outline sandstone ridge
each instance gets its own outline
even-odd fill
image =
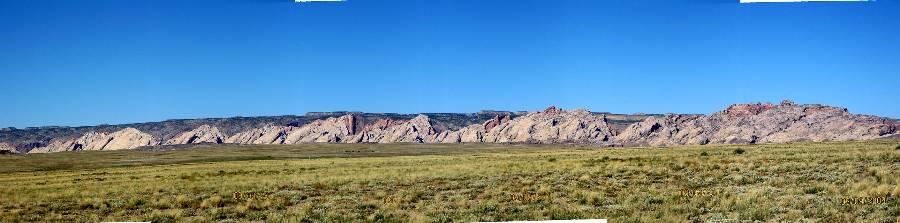
[[[150,135],[133,128],[126,128],[112,133],[92,132],[87,133],[80,137],[71,139],[61,139],[54,141],[49,146],[32,149],[29,153],[42,153],[68,151],[95,150],[113,150],[132,149],[143,146],[148,146],[159,145],[159,141]]]
[[[602,146],[649,146],[771,143],[805,141],[833,141],[862,140],[897,136],[900,125],[897,120],[875,116],[851,114],[847,109],[815,104],[798,105],[790,101],[784,101],[778,104],[767,103],[735,104],[709,115],[690,115],[680,114],[627,116],[605,113],[595,113],[584,109],[564,110],[552,106],[542,111],[526,113],[506,113],[502,112],[479,114],[487,117],[478,122],[446,122],[446,112],[434,117],[427,115],[384,117],[355,112],[334,113],[332,117],[322,116],[303,124],[282,124],[270,123],[227,135],[217,126],[206,124],[175,134],[163,140],[134,128],[124,128],[109,132],[89,132],[73,137],[52,139],[49,144],[23,152],[38,153],[67,151],[132,149],[144,146],[210,143],[255,144],[345,143],[573,143]],[[0,150],[7,154],[24,151],[7,142],[0,142]],[[452,123],[466,123],[461,126]]]
[[[630,126],[615,138],[622,145],[648,145],[652,146],[698,144],[725,144],[770,143],[805,141],[841,141],[874,139],[896,134],[900,126],[896,120],[868,115],[857,115],[849,113],[847,109],[816,104],[798,105],[790,101],[784,101],[777,105],[766,103],[732,105],[726,109],[708,116],[704,115],[669,115],[662,117],[652,117]]]

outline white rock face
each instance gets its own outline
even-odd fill
[[[237,134],[228,138],[224,143],[249,144],[284,144],[287,134],[297,128],[289,126],[278,126],[268,125],[261,128],[253,129],[243,132]]]
[[[346,142],[355,143],[389,143],[408,142],[431,143],[435,142],[434,137],[436,133],[431,123],[430,118],[424,115],[420,115],[410,120],[404,120],[398,121],[386,119],[380,120],[374,124],[365,128],[359,135],[355,136]]]
[[[226,138],[218,129],[218,128],[207,125],[203,125],[199,127],[187,132],[185,132],[171,139],[164,144],[167,145],[190,144],[211,143],[225,143]]]
[[[660,146],[684,144],[696,145],[699,144],[705,144],[709,142],[708,132],[713,129],[704,115],[669,115],[664,117],[651,117],[642,122],[633,124],[616,136],[615,137],[615,142],[626,145],[641,145]]]
[[[0,154],[15,154],[19,153],[17,149],[11,145],[6,143],[0,143]]]
[[[288,133],[286,137],[285,144],[309,143],[314,142],[340,142],[352,136],[355,132],[354,131],[357,117],[351,114],[335,118],[334,117],[323,120],[317,120],[310,123]]]
[[[531,113],[512,119],[498,117],[493,120],[489,120],[482,125],[472,125],[456,131],[446,132],[439,134],[434,141],[447,143],[462,142],[507,143],[553,143],[568,142],[591,143],[602,143],[608,141],[612,134],[611,130],[604,116],[591,114],[588,110],[577,110],[567,111],[551,107],[544,111]]]
[[[611,130],[605,118],[600,115],[595,115],[586,110],[566,111],[552,107],[542,112],[531,113],[527,115],[517,118],[508,123],[499,125],[486,134],[484,142],[539,142],[543,143],[550,142],[587,142],[594,143],[607,141],[612,134]]]
[[[438,132],[428,116],[420,115],[408,120],[383,119],[366,121],[357,114],[351,114],[314,121],[299,127],[269,125],[261,128],[253,129],[227,137],[220,132],[218,128],[207,125],[182,133],[163,143],[167,145],[205,143],[268,144],[326,143],[584,143],[598,145],[645,145],[654,146],[714,144],[771,143],[802,141],[830,141],[863,140],[897,135],[900,124],[897,120],[873,116],[850,114],[846,109],[819,105],[798,105],[786,100],[777,106],[769,103],[735,104],[722,111],[707,115],[678,115],[652,116],[629,126],[617,133],[613,130],[605,115],[594,114],[586,110],[564,110],[551,107],[543,111],[530,113],[514,118],[507,116],[498,116],[481,124],[473,124],[460,129]],[[52,140],[48,146],[34,149],[29,153],[88,150],[106,150],[131,149],[141,146],[159,145],[160,141],[134,128],[127,128],[111,133],[88,132],[76,138]],[[0,142],[0,151],[17,151],[11,146]]]
[[[434,138],[432,141],[440,143],[460,143],[483,142],[485,131],[485,126],[483,125],[474,124],[463,128],[456,131],[446,131],[439,133],[432,138]]]
[[[114,132],[108,136],[110,139],[106,145],[102,148],[99,148],[99,150],[111,150],[132,149],[143,146],[147,146],[158,145],[159,141],[149,134],[144,133],[134,128],[126,128],[121,130]]]
[[[489,120],[480,125],[474,124],[455,131],[445,131],[440,133],[435,136],[433,141],[443,143],[479,143],[484,142],[485,134],[489,132],[496,127],[510,122],[510,116],[501,116],[497,115],[491,120]],[[497,138],[496,136],[492,138]]]
[[[837,141],[873,139],[896,133],[898,125],[893,120],[872,116],[850,114],[846,109],[820,105],[797,105],[789,101],[785,101],[778,105],[768,104],[737,104],[709,116],[699,115],[669,115],[665,117],[653,117],[639,123],[634,124],[615,137],[617,142],[624,145],[648,145],[653,146],[718,143],[719,144],[770,143],[804,141]]]
[[[159,141],[150,135],[133,128],[126,128],[115,132],[107,133],[89,132],[78,138],[66,140],[58,140],[51,142],[51,144],[45,147],[32,149],[29,153],[42,153],[68,151],[95,150],[113,150],[132,149],[143,146],[159,145]]]

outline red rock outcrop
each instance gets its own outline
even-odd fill
[[[497,115],[495,118],[484,123],[484,129],[487,133],[488,132],[495,127],[502,124],[507,122],[511,120],[509,115],[505,115],[501,116]]]
[[[770,103],[756,103],[754,104],[735,104],[730,106],[722,112],[730,117],[745,117],[759,114],[760,113],[776,107]]]

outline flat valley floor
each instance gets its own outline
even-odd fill
[[[614,222],[748,222],[757,221],[864,222],[900,222],[900,140],[878,140],[874,141],[745,145],[717,145],[652,148],[588,148],[547,145],[419,144],[205,145],[199,145],[189,149],[165,151],[96,151],[0,156],[0,222],[139,221],[168,222],[455,222],[607,218]]]

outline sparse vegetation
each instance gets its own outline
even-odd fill
[[[553,146],[487,145],[468,144],[460,145],[351,145],[229,146],[162,152],[127,151],[62,153],[0,157],[0,217],[0,222],[136,221],[175,222],[259,221],[272,222],[457,222],[544,219],[611,218],[611,222],[675,222],[724,220],[753,221],[896,222],[900,218],[900,155],[895,149],[897,141],[868,141],[862,142],[806,143],[728,146],[689,146],[660,149],[636,148],[558,148]],[[755,151],[738,156],[730,155],[743,149]],[[696,154],[707,154],[698,160]]]

